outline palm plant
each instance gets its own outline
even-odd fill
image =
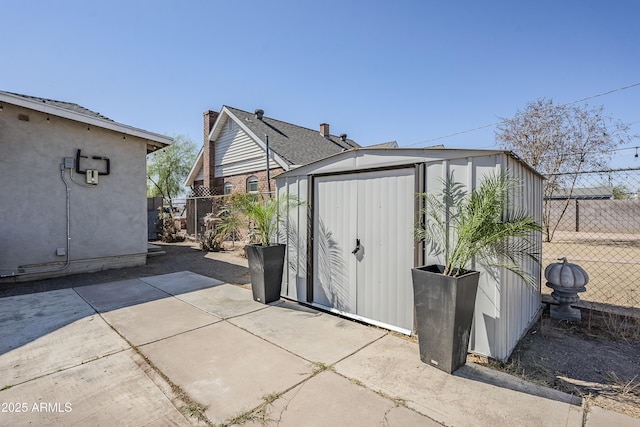
[[[281,195],[277,197],[266,197],[256,194],[244,194],[238,198],[236,202],[239,209],[252,223],[255,235],[260,245],[269,247],[271,239],[275,234],[280,223],[286,215],[286,211],[302,204],[296,197],[287,195]]]
[[[239,230],[242,225],[240,216],[236,214],[236,207],[234,201],[232,200],[222,206],[218,212],[218,216],[220,220],[218,227],[219,232],[223,238],[230,238],[234,247],[239,235]]]
[[[443,182],[443,190],[441,194],[419,194],[425,201],[420,220],[415,229],[416,239],[430,245],[431,252],[438,257],[442,256],[444,267],[442,274],[450,276],[459,276],[465,273],[474,261],[486,267],[502,267],[516,274],[532,287],[536,287],[536,280],[522,268],[522,261],[528,258],[540,263],[532,238],[533,232],[538,232],[542,229],[533,218],[520,211],[507,210],[509,196],[520,184],[518,180],[509,177],[507,172],[492,175],[484,179],[478,188],[468,194],[461,183],[454,182],[453,171]]]

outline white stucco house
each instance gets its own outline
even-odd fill
[[[171,138],[115,122],[97,113],[75,104],[0,91],[0,209],[0,282],[21,281],[120,267],[142,265],[147,261],[146,154],[172,143]]]

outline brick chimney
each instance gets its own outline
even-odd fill
[[[329,131],[329,127],[330,125],[326,123],[321,123],[320,126],[320,133],[323,137],[328,138],[330,134]]]
[[[203,161],[203,170],[204,186],[214,190],[216,186],[215,177],[215,151],[214,144],[209,141],[209,135],[214,125],[219,113],[214,111],[208,110],[203,113],[204,122],[203,124],[204,138]]]

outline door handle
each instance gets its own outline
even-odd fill
[[[361,248],[360,239],[356,239],[356,246],[354,250],[353,249],[352,254],[356,254],[360,249]]]

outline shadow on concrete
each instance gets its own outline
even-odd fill
[[[224,284],[223,281],[185,271],[173,273],[83,286],[72,289],[59,289],[38,293],[18,295],[0,299],[0,341],[0,355],[7,353],[78,321],[102,313],[166,298],[171,298],[182,294],[214,287]]]
[[[105,283],[185,271],[190,271],[205,276],[217,279],[223,282],[233,284],[245,284],[250,282],[249,271],[247,267],[228,262],[212,259],[207,253],[183,244],[166,244],[155,242],[166,254],[147,258],[147,263],[143,266],[104,270],[91,273],[84,273],[19,283],[8,283],[0,285],[0,298],[19,295]]]

